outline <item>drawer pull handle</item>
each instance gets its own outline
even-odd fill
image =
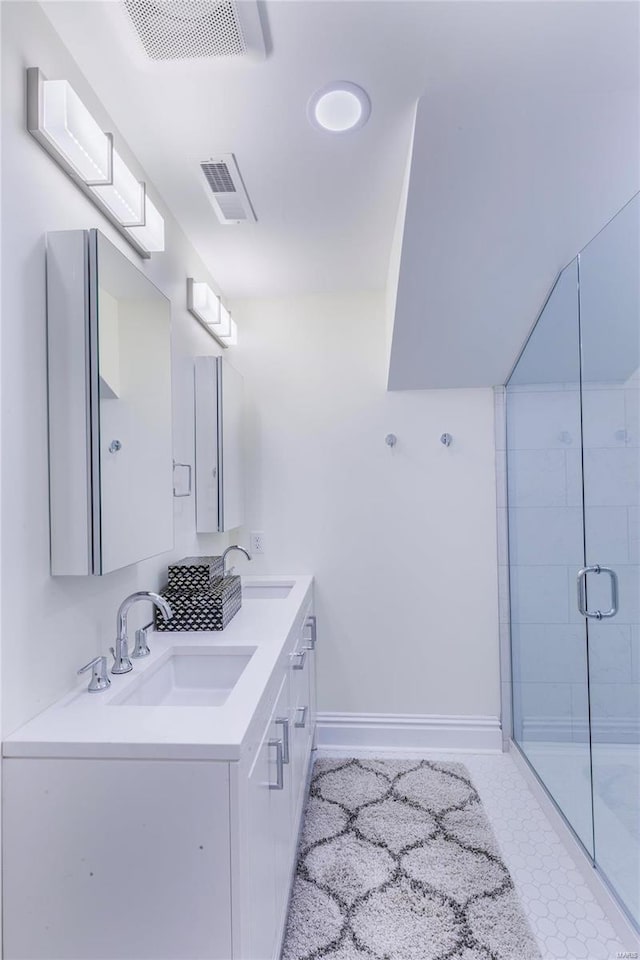
[[[297,709],[297,718],[295,722],[295,727],[304,729],[306,725],[308,710],[308,706],[304,706]]]
[[[294,653],[291,655],[293,663],[293,670],[303,670],[305,665],[307,650],[303,650]]]
[[[282,790],[284,787],[284,760],[283,741],[280,739],[269,739],[269,747],[276,747],[276,784],[269,782],[269,789],[273,789]]]
[[[275,720],[276,725],[282,725],[283,735],[283,763],[287,765],[290,761],[290,751],[289,747],[290,733],[290,722],[288,717],[280,717]]]
[[[315,650],[317,641],[317,621],[315,615],[310,615],[305,622],[305,628],[309,628],[310,632],[310,635],[306,649],[311,651]]]

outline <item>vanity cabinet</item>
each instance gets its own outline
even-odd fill
[[[307,711],[305,724],[296,724],[301,698],[309,701],[311,686],[315,691],[315,651],[305,649],[308,645],[307,634],[312,615],[309,609],[288,652],[284,679],[259,737],[248,776],[244,777],[239,767],[240,790],[244,792],[239,805],[239,835],[246,838],[246,861],[249,867],[242,876],[238,899],[240,911],[234,942],[239,944],[241,960],[267,960],[278,956],[285,930],[289,895],[296,864],[298,837],[307,793],[316,718],[315,709]],[[306,653],[301,667],[297,654]]]
[[[309,777],[315,725],[315,651],[311,649],[312,613],[309,591],[298,611],[244,735],[237,760],[207,759],[187,742],[183,752],[173,747],[171,757],[152,749],[119,758],[97,758],[89,743],[85,756],[5,755],[3,766],[4,943],[7,960],[235,960],[277,960],[280,954]]]

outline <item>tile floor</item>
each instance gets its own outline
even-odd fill
[[[626,953],[630,947],[621,943],[603,910],[584,881],[583,877],[511,758],[508,754],[452,754],[437,752],[421,755],[436,760],[450,760],[465,763],[478,791],[538,943],[544,960],[630,960],[640,954]],[[318,753],[328,757],[331,751],[326,748]],[[365,752],[355,751],[360,757]]]

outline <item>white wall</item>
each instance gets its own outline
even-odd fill
[[[239,302],[233,305],[242,338],[232,361],[245,376],[249,402],[249,477],[247,524],[242,542],[248,544],[250,530],[264,530],[266,552],[251,563],[239,560],[237,566],[255,572],[316,574],[320,639],[319,662],[319,707],[322,711],[497,716],[499,711],[496,509],[492,391],[488,389],[386,393],[385,300],[383,293],[372,295]],[[453,435],[454,443],[448,450],[438,440],[445,430]],[[399,441],[392,452],[383,440],[392,431]]]
[[[0,3],[2,22],[2,268],[2,438],[2,676],[5,735],[49,705],[77,682],[75,669],[99,653],[106,653],[114,638],[116,610],[122,599],[133,590],[160,588],[169,560],[191,553],[219,552],[228,537],[195,537],[194,498],[175,500],[175,551],[100,578],[50,578],[49,557],[44,235],[50,230],[98,227],[141,267],[172,301],[172,350],[174,457],[193,464],[193,355],[218,352],[215,343],[185,311],[185,281],[188,274],[207,280],[206,270],[150,185],[150,192],[167,219],[167,251],[143,262],[44,152],[25,129],[24,71],[27,66],[39,66],[48,78],[68,78],[105,129],[114,129],[37,3]],[[149,616],[150,608],[143,604],[130,621],[133,627]],[[115,133],[119,149],[135,169],[135,162]]]

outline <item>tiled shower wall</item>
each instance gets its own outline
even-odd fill
[[[587,736],[586,651],[584,621],[575,604],[575,578],[582,561],[582,476],[578,386],[574,383],[514,387],[509,394],[509,434],[507,438],[505,388],[495,388],[496,472],[497,482],[502,716],[505,739],[511,734],[509,551],[508,508],[511,521],[511,588],[514,604],[513,643],[516,673],[527,680],[516,689],[517,721],[523,723],[527,739],[585,740]],[[585,504],[588,561],[614,566],[620,580],[620,610],[614,621],[589,622],[591,709],[596,738],[606,742],[637,742],[640,699],[640,642],[638,599],[640,576],[640,520],[638,483],[640,383],[637,372],[625,384],[583,384]],[[589,605],[604,608],[608,605],[608,581],[591,581]],[[509,481],[506,472],[506,444],[510,450]]]

